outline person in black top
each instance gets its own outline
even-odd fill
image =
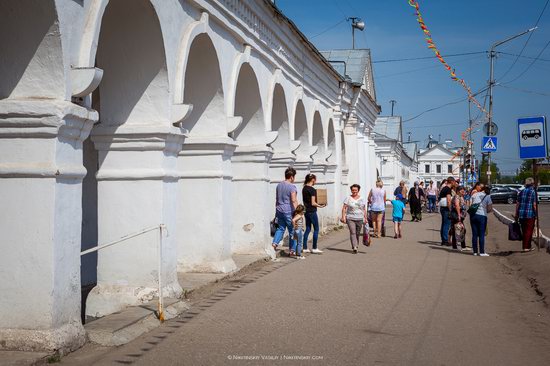
[[[449,231],[451,227],[450,211],[453,192],[456,186],[456,180],[452,177],[447,178],[449,179],[443,181],[440,191],[439,196],[439,204],[441,217],[442,219],[440,233],[441,241],[441,245],[450,246],[449,239]]]
[[[319,233],[319,222],[317,214],[317,208],[326,207],[317,203],[317,192],[314,186],[316,182],[316,176],[313,174],[307,174],[306,176],[302,193],[303,202],[306,209],[305,215],[306,229],[304,233],[303,246],[303,253],[311,253],[320,254],[323,252],[317,248],[318,237]],[[312,250],[310,251],[307,247],[308,238],[311,231],[311,226],[313,226],[313,237]]]

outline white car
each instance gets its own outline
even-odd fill
[[[537,190],[538,198],[538,202],[550,202],[550,185],[540,185]]]

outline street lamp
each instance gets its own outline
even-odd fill
[[[487,134],[492,137],[493,117],[493,86],[495,85],[494,74],[494,61],[496,57],[496,53],[495,49],[503,44],[513,40],[517,38],[533,31],[537,29],[537,27],[532,28],[493,44],[490,51],[490,69],[489,92],[489,108],[488,125]],[[490,186],[491,180],[491,154],[489,151],[487,154],[488,163],[487,166],[487,181]]]
[[[355,49],[355,34],[354,36],[355,29],[362,31],[365,29],[365,23],[358,17],[350,17],[346,20],[351,20],[352,34],[352,49]]]

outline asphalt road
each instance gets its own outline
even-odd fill
[[[544,203],[539,204],[539,224],[541,229],[546,235],[550,235],[550,203]],[[495,208],[500,212],[510,217],[512,217],[515,213],[515,204],[495,204]]]
[[[112,349],[87,347],[63,359],[62,365],[110,365],[114,364],[153,365],[332,365],[550,365],[550,322],[549,311],[532,290],[512,278],[497,256],[483,258],[448,250],[437,245],[439,219],[437,215],[426,215],[422,223],[405,222],[405,239],[397,240],[390,238],[377,239],[371,248],[362,247],[360,254],[352,255],[346,229],[324,238],[321,246],[326,248],[324,255],[310,255],[304,260],[283,259],[279,262],[268,264],[260,271],[239,280],[227,283],[192,307],[190,311],[126,345]],[[492,217],[489,225],[500,225]]]

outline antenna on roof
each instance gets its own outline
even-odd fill
[[[391,105],[391,115],[393,118],[394,114],[394,105],[398,103],[397,102],[396,100],[390,100],[389,102]]]

